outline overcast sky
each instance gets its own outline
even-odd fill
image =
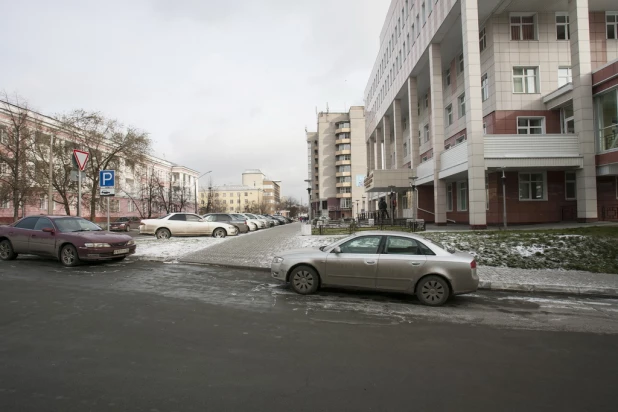
[[[104,1],[34,0],[21,2],[0,0],[4,37],[0,81],[0,90],[21,96],[36,110],[51,115],[79,108],[96,111],[149,132],[153,140],[155,154],[203,173],[212,169],[213,184],[240,184],[243,169],[260,168],[269,178],[282,180],[283,194],[306,202],[307,157],[304,129],[316,130],[315,110],[325,110],[327,101],[331,112],[363,104],[363,94],[379,45],[379,33],[390,2],[386,0],[237,0],[233,2],[206,0],[108,0]],[[208,177],[203,177],[200,185],[208,186]]]

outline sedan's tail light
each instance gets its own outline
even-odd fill
[[[477,265],[477,264],[475,260],[472,260],[470,264],[471,269],[476,269]]]

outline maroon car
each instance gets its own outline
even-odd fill
[[[63,216],[30,216],[22,219],[9,226],[0,226],[0,260],[13,260],[21,253],[53,257],[59,259],[64,266],[76,266],[82,261],[111,260],[122,260],[127,256],[134,253],[136,248],[134,240],[130,236],[122,234],[116,234],[102,230],[99,226],[81,217]]]

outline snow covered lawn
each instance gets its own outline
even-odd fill
[[[174,261],[186,254],[194,252],[226,241],[230,238],[215,238],[207,236],[197,237],[173,237],[169,239],[158,239],[154,236],[150,237],[139,237],[135,238],[137,247],[136,252],[133,256],[141,260]]]

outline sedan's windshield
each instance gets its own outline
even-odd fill
[[[60,232],[71,232],[94,231],[101,231],[102,229],[97,225],[83,218],[71,217],[64,218],[56,219],[55,218],[54,222]]]

